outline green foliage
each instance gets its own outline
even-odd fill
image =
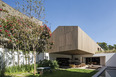
[[[22,72],[18,73],[13,73],[11,74],[7,73],[7,75],[9,75],[11,77],[19,77],[20,74],[20,77],[92,77],[95,73],[99,72],[95,70],[83,69],[61,69],[59,70],[52,70],[52,73],[48,72],[46,72],[41,76],[38,74],[34,75],[31,73],[20,73]]]
[[[3,5],[5,8],[6,5],[2,3],[2,7]]]
[[[7,10],[3,10],[3,12],[9,13],[9,11]]]
[[[112,45],[108,45],[108,49],[111,50],[113,50],[114,47]]]
[[[39,60],[38,67],[52,67],[50,68],[55,69],[59,67],[59,66],[56,60],[49,60],[44,59],[44,60],[40,61]]]
[[[19,66],[15,66],[7,67],[6,68],[5,72],[10,73],[23,72],[30,72],[34,70],[34,65],[23,65]]]
[[[44,13],[45,9],[44,11],[44,7],[43,3],[44,5],[44,0],[22,0],[22,2],[18,1],[17,2],[17,7],[19,11],[23,13],[29,17],[33,18],[34,17],[39,20],[43,20],[43,19],[45,15]],[[23,7],[20,7],[21,6]]]
[[[116,51],[116,44],[114,44],[114,48]]]
[[[2,70],[0,68],[0,75],[1,77],[1,72]]]
[[[99,52],[112,53],[116,53],[116,44],[112,45],[107,45],[107,43],[103,42],[99,42],[98,45],[103,49],[105,50],[103,51],[96,51]]]
[[[103,42],[97,44],[103,49],[106,50],[108,50],[108,48],[107,43]]]
[[[15,48],[16,49],[18,50],[20,49],[26,51],[26,50],[30,51],[32,49],[34,52],[34,72],[36,69],[36,52],[43,52],[48,49],[49,46],[51,49],[51,46],[48,41],[48,40],[51,36],[51,31],[48,26],[44,24],[42,27],[42,24],[39,24],[35,22],[31,21],[34,16],[38,18],[36,19],[39,19],[44,16],[41,16],[43,11],[44,11],[43,4],[43,0],[24,0],[22,1],[26,4],[22,4],[22,9],[23,9],[22,13],[23,12],[25,11],[26,15],[30,17],[28,20],[28,18],[24,18],[16,16],[9,15],[5,17],[3,18],[5,19],[0,18],[0,24],[1,22],[0,29],[0,38],[7,38],[7,42],[12,44],[13,52]],[[8,11],[6,10],[2,10],[1,8],[1,11],[8,13]],[[14,67],[16,66],[12,67],[13,68],[19,69],[17,68],[19,67]],[[23,71],[25,71],[25,68],[23,68]],[[15,71],[15,72],[17,71],[13,70],[11,71]],[[14,66],[14,61],[13,64]],[[19,65],[19,62],[18,63]],[[34,73],[35,75],[35,72]]]

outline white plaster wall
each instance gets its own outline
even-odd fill
[[[15,65],[18,65],[18,52],[16,51],[15,50],[13,54],[13,50],[12,52],[11,50],[4,48],[0,48],[0,66],[2,66],[5,64],[3,63],[4,61],[6,66],[13,66],[13,55],[14,55],[14,61]],[[26,61],[28,65],[28,63],[33,64],[34,62],[34,56],[32,52],[31,52],[28,54],[26,55],[30,56],[30,61],[27,56],[27,59],[26,57],[22,51],[19,51],[19,65],[24,64],[26,64]],[[49,61],[49,53],[39,53],[41,54],[36,54],[36,62],[39,62],[41,60],[48,59]]]
[[[44,59],[44,53],[41,53],[37,55],[37,59],[36,59],[38,63],[39,61]]]
[[[104,56],[105,58],[105,65],[108,66],[115,66],[116,68],[116,53],[103,53],[99,54],[92,55],[94,56]]]
[[[100,59],[100,65],[106,66],[105,65],[105,56],[101,56]]]
[[[17,51],[14,51],[14,54],[13,51],[9,50],[5,48],[0,48],[0,66],[4,66],[3,65],[5,61],[5,65],[8,66],[13,66],[13,54],[14,56],[14,64],[17,65],[18,65],[18,55]],[[34,61],[33,53],[30,52],[29,54],[30,58],[30,61],[28,58],[26,58],[22,51],[19,51],[20,55],[19,53],[19,64],[21,65],[22,64],[26,64],[26,59],[27,61],[27,65],[29,62],[29,60],[31,65],[32,63],[33,65]]]
[[[49,53],[44,52],[44,53],[37,54],[36,59],[37,62],[41,61],[39,60],[44,60],[45,59],[49,60]]]
[[[45,51],[44,55],[44,59],[50,60],[49,59],[49,53],[46,53]]]

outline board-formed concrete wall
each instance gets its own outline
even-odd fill
[[[0,0],[0,8],[4,10],[9,11],[7,12],[9,13],[0,11],[0,17],[3,18],[6,16],[11,15],[15,16],[19,16],[23,18],[29,19],[34,22],[38,24],[38,25],[42,25],[42,21],[40,21],[37,19],[33,17],[34,18],[29,18],[29,17],[23,14],[10,6],[4,2]]]
[[[54,43],[55,44],[51,47],[53,48],[48,51],[51,53],[57,53],[70,54],[68,55],[72,54],[76,54],[75,55],[79,54],[83,55],[84,54],[89,54],[87,53],[91,54],[95,54],[96,51],[98,51],[98,49],[102,51],[103,51],[101,47],[86,34],[80,27],[76,26],[59,26],[52,34],[52,38],[51,36],[50,41],[53,41]]]
[[[54,42],[54,46],[53,44],[51,51],[50,49],[50,52],[54,52],[67,51],[77,49],[77,41],[76,43],[77,39],[77,34],[76,36],[77,30],[76,31],[77,27],[76,26],[72,27],[74,26],[70,27],[66,26],[59,26],[52,34],[52,38],[51,36],[50,41],[53,41]]]
[[[78,28],[78,43],[77,41],[78,45],[78,49],[83,51],[90,52],[95,54],[96,50],[97,52],[99,47],[99,50],[103,51],[103,49],[93,40],[79,27]]]

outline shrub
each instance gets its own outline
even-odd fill
[[[52,67],[50,68],[55,69],[59,67],[59,66],[56,60],[49,60],[44,59],[44,60],[40,61],[39,60],[38,67]]]
[[[34,65],[19,65],[21,66],[16,66],[6,67],[5,73],[6,72],[10,73],[23,72],[30,72],[34,70]]]

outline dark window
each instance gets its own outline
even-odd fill
[[[87,58],[86,59],[86,64],[91,64],[96,65],[100,65],[100,57],[89,57]]]
[[[98,50],[99,52],[99,47]]]

